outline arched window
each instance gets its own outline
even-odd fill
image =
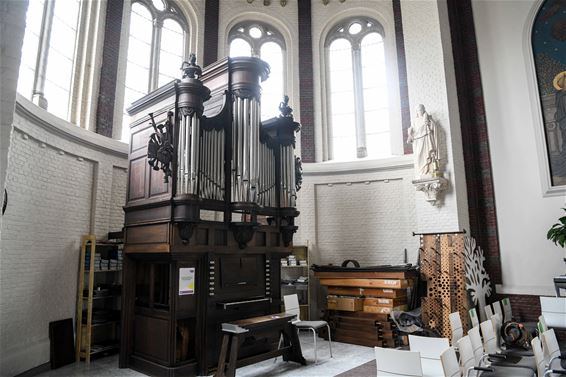
[[[285,73],[283,67],[285,48],[285,44],[284,39],[278,31],[269,25],[261,22],[251,21],[236,24],[229,33],[228,39],[230,56],[253,56],[258,57],[267,62],[270,67],[270,72],[269,77],[262,85],[261,112],[261,119],[264,120],[279,115],[278,106],[283,97],[285,89]]]
[[[29,3],[26,19],[26,26],[18,82],[18,92],[38,105],[61,118],[69,120],[69,112],[71,96],[73,74],[75,66],[76,46],[78,24],[81,2],[77,0],[36,0]]]
[[[389,102],[384,43],[384,32],[382,26],[375,20],[362,17],[358,17],[345,20],[335,25],[327,36],[325,43],[327,54],[328,119],[330,160],[350,160],[367,157],[377,158],[391,155]]]
[[[125,110],[136,100],[163,85],[175,79],[180,77],[180,67],[186,58],[185,43],[188,37],[188,25],[181,12],[171,0],[137,0],[132,3],[130,21],[124,99],[124,113],[122,131],[122,141],[129,141],[129,119]]]
[[[533,24],[531,41],[543,118],[547,155],[549,166],[551,186],[566,186],[566,46],[566,22],[564,16],[564,6],[560,7],[560,2],[555,0],[545,0],[540,7]]]

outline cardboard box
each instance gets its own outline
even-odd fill
[[[331,310],[349,311],[352,312],[359,311],[363,310],[363,299],[355,297],[347,297],[327,296],[327,308]]]

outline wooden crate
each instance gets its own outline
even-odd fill
[[[366,297],[364,300],[364,306],[375,306],[390,307],[392,308],[398,306],[407,304],[407,297],[391,298],[380,298]]]
[[[402,305],[395,307],[373,306],[375,305],[364,305],[363,307],[363,311],[365,312],[372,313],[389,314],[393,311],[406,311],[407,309],[407,305]]]
[[[410,285],[410,281],[405,279],[350,279],[346,278],[342,279],[334,278],[324,278],[319,280],[321,285],[343,287],[351,287],[374,288],[401,289],[407,289]]]
[[[328,309],[335,310],[354,312],[363,310],[363,299],[356,297],[347,297],[327,296],[327,305]]]

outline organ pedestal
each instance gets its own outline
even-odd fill
[[[295,207],[297,191],[300,187],[300,160],[294,156],[295,133],[301,128],[293,119],[286,100],[280,105],[281,116],[261,123],[261,83],[269,75],[269,65],[257,58],[225,58],[202,70],[197,66],[193,55],[183,66],[183,78],[169,83],[137,101],[128,109],[131,119],[128,196],[125,208],[125,246],[120,367],[129,367],[151,374],[172,376],[206,374],[216,367],[221,337],[221,323],[280,312],[281,305],[279,260],[290,253],[296,218],[299,214]],[[278,334],[267,331],[242,345],[239,352],[244,358],[277,348]]]

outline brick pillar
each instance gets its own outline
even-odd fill
[[[204,43],[204,54],[202,62],[203,67],[215,62],[218,58],[218,38],[219,16],[219,0],[206,0],[205,7]]]
[[[392,0],[394,18],[397,56],[399,82],[400,92],[401,114],[404,154],[409,154],[413,153],[412,144],[405,142],[408,129],[411,123],[408,88],[404,41],[401,8],[400,0]]]
[[[315,145],[314,120],[313,73],[312,32],[311,4],[311,0],[298,0],[298,22],[299,44],[299,78],[300,84],[299,88],[300,94],[300,122],[302,126],[301,133],[301,157],[303,162],[315,162]]]
[[[489,274],[493,284],[502,284],[501,267],[495,200],[493,186],[490,152],[481,79],[471,1],[467,0],[448,0],[448,7],[457,89],[466,176],[470,225],[470,233],[484,250],[486,261],[486,269]]]
[[[113,0],[108,2],[106,12],[106,18],[104,42],[100,81],[100,86],[97,106],[96,127],[96,132],[108,137],[112,137],[113,120],[116,89],[118,63],[119,57],[123,7],[123,0]]]

